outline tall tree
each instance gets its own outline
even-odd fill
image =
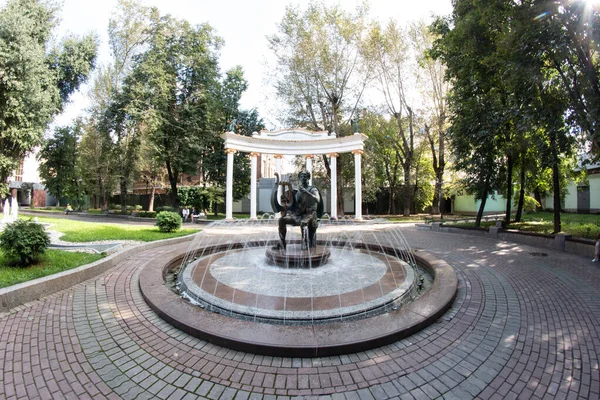
[[[432,165],[435,175],[435,185],[431,211],[432,214],[441,214],[441,202],[443,198],[443,190],[444,174],[446,166],[446,136],[448,112],[447,97],[450,90],[450,82],[445,79],[446,67],[442,61],[431,56],[430,52],[432,48],[435,37],[429,28],[422,22],[413,24],[408,34],[415,49],[422,72],[420,82],[420,92],[423,96],[427,118],[430,122],[425,124],[424,133],[430,148]]]
[[[268,38],[270,46],[277,59],[277,66],[274,72],[275,86],[278,97],[284,101],[288,108],[285,120],[292,125],[320,131],[325,130],[333,132],[339,137],[343,135],[342,124],[350,125],[350,120],[356,116],[356,111],[369,76],[360,69],[363,65],[360,50],[362,38],[365,31],[368,8],[364,4],[358,7],[354,13],[345,12],[339,4],[329,7],[322,2],[310,2],[304,12],[297,7],[288,6],[284,16],[278,27],[279,32]],[[343,215],[343,206],[342,181],[338,185],[338,211]],[[328,158],[324,155],[322,160],[329,177],[331,173]],[[337,170],[342,172],[342,161],[345,157],[337,157]]]
[[[95,63],[98,43],[92,34],[82,38],[66,37],[57,48],[51,46],[52,32],[57,24],[56,18],[57,8],[47,2],[39,0],[10,0],[0,11],[0,73],[0,195],[8,192],[7,179],[24,156],[42,143],[43,133],[55,115],[61,112],[70,95],[86,80]]]
[[[142,52],[150,36],[151,20],[157,18],[157,10],[144,6],[137,0],[119,0],[116,12],[110,20],[108,29],[109,37],[109,43],[112,55],[112,63],[105,69],[104,89],[109,96],[110,100],[102,110],[102,116],[99,120],[99,130],[107,132],[111,136],[113,144],[112,151],[112,156],[118,168],[121,208],[123,212],[126,208],[128,189],[136,173],[139,156],[139,149],[141,138],[141,133],[133,116],[129,114],[128,106],[129,98],[123,87],[127,78],[131,73],[134,58]]]
[[[416,86],[416,72],[414,68],[410,71],[409,45],[406,34],[391,20],[384,29],[377,23],[373,24],[369,32],[368,41],[363,47],[364,57],[371,60],[379,87],[384,97],[384,107],[387,114],[396,122],[396,129],[392,136],[392,140],[395,145],[396,155],[400,160],[403,172],[403,214],[406,216],[410,215],[412,204],[412,188],[410,182],[415,159],[415,143],[418,130],[416,123],[416,113],[411,96],[409,94],[409,88]]]
[[[154,156],[164,163],[170,184],[173,204],[178,208],[177,187],[180,174],[184,172],[194,173],[204,145],[216,136],[214,128],[218,123],[218,98],[219,90],[218,51],[221,45],[221,39],[215,36],[211,27],[207,25],[191,26],[188,22],[177,20],[167,15],[154,20],[147,50],[137,58],[131,78],[127,80],[125,91],[128,101],[127,112],[137,121],[143,121],[154,149]]]
[[[73,185],[73,181],[80,178],[76,176],[76,161],[78,157],[78,141],[81,129],[79,123],[75,123],[74,127],[59,127],[55,128],[53,137],[47,140],[38,155],[40,163],[39,173],[41,178],[49,193],[56,197],[60,207],[60,200],[69,190]]]
[[[400,184],[400,176],[402,172],[402,158],[400,152],[400,144],[397,140],[396,134],[397,130],[397,124],[395,120],[387,121],[383,115],[372,113],[367,113],[363,118],[362,125],[365,133],[368,137],[366,148],[365,161],[369,160],[369,163],[376,165],[380,175],[384,176],[382,186],[387,188],[388,194],[388,214],[396,214],[396,195],[398,192]]]

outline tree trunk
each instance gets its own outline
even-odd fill
[[[436,179],[431,213],[433,215],[441,214],[442,187],[442,177],[439,170],[436,173]]]
[[[524,163],[522,162],[520,174],[520,188],[518,204],[517,208],[515,221],[517,222],[521,222],[522,215],[524,203],[525,189],[525,170]],[[524,160],[524,155],[523,158]]]
[[[178,177],[176,173],[172,170],[170,162],[167,161],[166,163],[167,173],[168,171],[168,176],[171,188],[171,194],[172,204],[175,210],[175,212],[179,213],[179,205],[177,185],[177,179]]]
[[[155,185],[153,182],[150,195],[148,209],[149,212],[153,212],[154,203],[155,191]]]
[[[388,214],[392,215],[396,215],[395,200],[395,192],[396,188],[394,186],[390,186],[389,191],[389,199],[388,210]]]
[[[559,164],[558,155],[556,147],[556,134],[553,130],[550,133],[550,147],[552,154],[552,169],[553,191],[553,205],[554,211],[553,213],[554,233],[558,233],[562,230],[561,224],[561,220],[560,213],[561,209],[560,202],[560,180],[558,164]]]
[[[543,209],[542,208],[542,199],[541,194],[539,190],[535,190],[534,193],[534,197],[540,206],[536,208],[539,210]]]
[[[506,206],[505,221],[507,227],[510,224],[512,207],[512,185],[513,163],[513,157],[509,154],[507,157],[507,187]]]
[[[121,211],[126,213],[127,209],[127,182],[124,176],[120,176],[120,195]]]
[[[486,178],[485,182],[479,197],[480,197],[481,202],[476,219],[475,227],[480,227],[482,218],[486,203],[489,191],[487,178]]]
[[[403,216],[410,216],[411,204],[411,194],[412,188],[410,182],[410,170],[405,165],[404,170],[404,179],[403,196],[403,200],[404,204],[403,207],[404,211],[403,212]]]
[[[562,231],[561,222],[561,218],[560,214],[561,210],[560,197],[560,184],[559,169],[557,163],[554,163],[552,167],[553,181],[553,204],[554,210],[553,215],[554,229],[554,233],[558,233]]]

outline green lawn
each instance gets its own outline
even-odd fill
[[[50,224],[50,229],[64,233],[60,240],[71,242],[86,242],[102,240],[131,240],[147,242],[198,233],[199,227],[195,229],[181,229],[177,232],[169,233],[160,232],[157,227],[149,225],[123,225],[112,223],[100,223],[81,221],[62,218],[38,217],[38,222]],[[37,264],[24,268],[10,266],[2,253],[0,251],[0,287],[4,287],[78,267],[100,259],[104,255],[57,250],[51,249],[45,253]],[[20,218],[30,219],[31,217],[21,215]]]
[[[60,240],[71,242],[86,242],[104,240],[133,240],[146,242],[177,237],[197,233],[199,229],[180,229],[178,232],[166,233],[159,231],[157,227],[149,225],[129,225],[110,223],[89,222],[62,218],[38,217],[38,222],[51,224],[49,229],[64,233]]]
[[[385,218],[392,222],[402,222],[411,223],[422,222],[425,220],[425,216],[419,215],[413,215],[405,217],[406,216],[400,215],[396,215],[392,216],[386,216]]]
[[[590,239],[596,239],[600,233],[600,215],[590,214],[561,213],[561,217],[562,233],[572,235],[575,237]],[[520,223],[513,222],[507,227],[510,229],[516,229],[522,231],[532,232],[544,234],[552,234],[553,230],[553,214],[550,212],[538,212],[532,213],[524,214]],[[481,227],[485,228],[495,225],[495,221],[486,222],[482,220]],[[458,223],[454,226],[475,226],[473,221],[468,223]]]
[[[101,254],[95,254],[71,252],[49,249],[40,259],[37,264],[25,268],[9,266],[4,255],[0,250],[0,288],[10,286],[15,284],[50,275],[63,271],[69,270],[95,261],[105,257]]]

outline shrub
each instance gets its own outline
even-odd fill
[[[50,243],[50,239],[43,226],[28,220],[18,220],[5,226],[4,230],[0,235],[0,246],[7,258],[12,260],[21,266],[27,266],[37,261],[38,257],[43,254]]]
[[[157,217],[156,216],[156,212],[152,211],[146,211],[138,213],[138,217],[153,218]]]
[[[157,214],[156,219],[156,226],[158,226],[159,230],[163,232],[174,232],[180,229],[182,224],[182,219],[180,215],[174,212],[166,211],[162,211]]]
[[[174,207],[170,206],[161,206],[156,209],[156,212],[166,211],[170,212],[174,212]]]
[[[135,205],[134,208],[135,211],[139,211],[143,210],[143,207],[140,205]]]

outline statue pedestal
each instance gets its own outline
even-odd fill
[[[267,259],[270,264],[285,268],[314,268],[326,264],[330,256],[330,252],[329,249],[323,246],[319,246],[305,250],[301,250],[301,245],[289,244],[286,249],[266,249],[266,255]]]

